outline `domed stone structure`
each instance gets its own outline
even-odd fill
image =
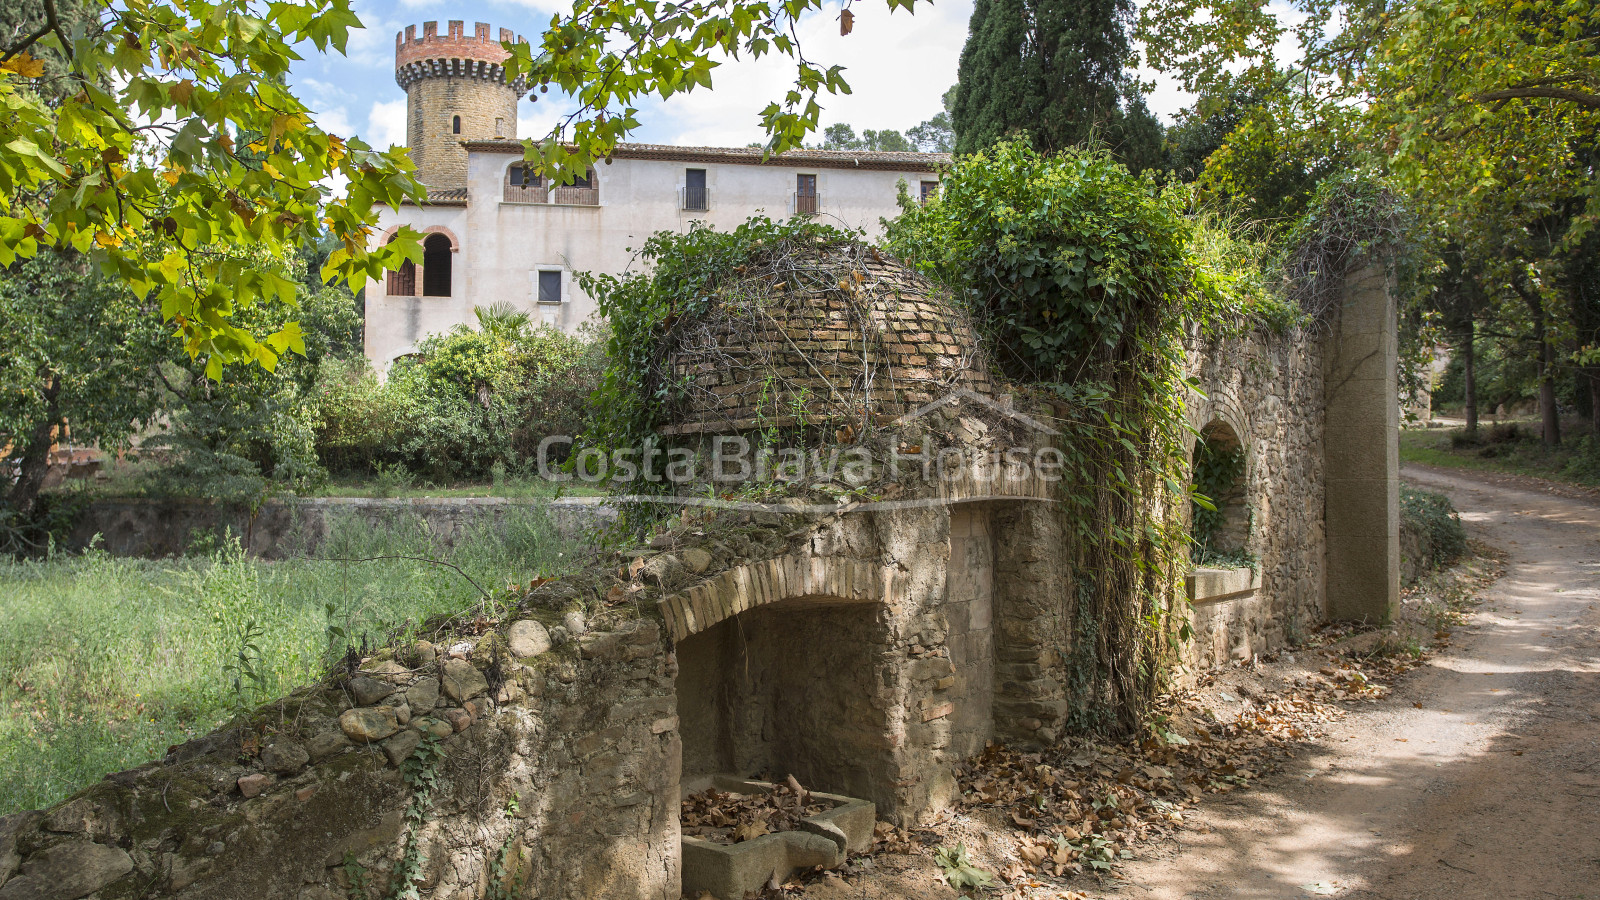
[[[960,388],[991,396],[994,387],[970,321],[943,290],[899,260],[861,245],[828,249],[795,263],[791,260],[723,287],[713,309],[693,321],[678,325],[664,371],[679,397],[666,419],[665,435],[864,421],[882,424]]]

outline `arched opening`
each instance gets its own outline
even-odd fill
[[[808,788],[874,800],[881,810],[893,808],[893,771],[884,735],[889,734],[885,702],[876,700],[884,691],[878,660],[889,641],[880,604],[811,598],[784,600],[741,613],[677,642],[677,694],[683,744],[682,782],[686,791],[697,790],[715,774],[780,782],[790,774]]]
[[[416,296],[416,265],[410,260],[405,260],[399,268],[388,272],[386,282],[386,293],[390,296]],[[390,237],[389,242],[393,241],[395,237]]]
[[[1193,558],[1198,566],[1243,566],[1249,564],[1248,551],[1250,516],[1245,494],[1245,454],[1241,439],[1230,425],[1218,419],[1203,429],[1194,449],[1192,463],[1193,490],[1205,500],[1197,498],[1192,508],[1191,535],[1194,541]]]
[[[461,123],[461,117],[457,115],[452,118],[452,133],[460,135],[462,130]]]
[[[451,241],[446,235],[435,233],[428,236],[423,242],[424,259],[423,268],[424,275],[423,296],[447,297],[451,295],[452,263],[452,252]]]

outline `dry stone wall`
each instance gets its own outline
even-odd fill
[[[404,856],[408,788],[401,771],[424,741],[438,741],[437,784],[416,835],[423,897],[484,898],[491,884],[535,886],[540,898],[677,900],[679,741],[672,665],[657,623],[645,621],[613,631],[567,636],[565,626],[526,625],[511,632],[511,648],[497,631],[449,647],[417,646],[411,658],[370,660],[356,675],[302,690],[254,713],[245,724],[175,748],[160,762],[109,777],[50,810],[0,818],[0,899],[143,898],[344,900],[385,895]],[[541,652],[518,660],[515,650]]]
[[[935,817],[957,800],[956,766],[994,738],[1029,749],[1054,744],[1074,725],[1093,624],[1078,622],[1077,596],[1097,573],[1072,571],[1068,527],[1053,484],[1036,472],[1023,479],[886,480],[843,506],[813,508],[796,493],[753,511],[713,493],[728,510],[686,509],[648,542],[521,596],[517,622],[457,622],[444,645],[406,646],[259,710],[241,724],[172,750],[163,761],[112,776],[52,809],[0,819],[0,900],[155,898],[378,898],[410,871],[424,896],[446,899],[497,896],[673,900],[681,887],[680,792],[719,775],[778,781],[792,774],[811,789],[873,801],[880,818],[906,826]],[[1256,568],[1198,576],[1187,662],[1201,668],[1279,648],[1322,620],[1325,607],[1324,337],[1259,332],[1190,346],[1191,371],[1202,384],[1189,407],[1195,430],[1223,423],[1244,449],[1242,540]],[[816,336],[864,308],[813,297],[788,306],[794,329],[768,338],[816,343],[797,351],[794,379],[866,365],[866,353],[895,348],[887,370],[920,364],[939,377],[896,379],[882,396],[892,410],[959,383],[976,394],[865,437],[894,445],[1043,448],[1054,438],[966,368],[972,357],[959,341],[946,345],[924,318],[934,301],[896,295],[874,343]],[[758,428],[757,394],[721,363],[746,350],[713,328],[716,344],[679,353],[670,363],[704,388],[677,432],[704,443],[702,426],[719,422]],[[585,611],[614,625],[591,633]]]

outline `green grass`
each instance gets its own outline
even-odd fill
[[[556,483],[531,475],[508,474],[498,480],[468,481],[439,484],[420,479],[397,467],[375,477],[355,478],[344,476],[331,478],[309,496],[361,498],[450,499],[492,497],[523,500],[555,498],[559,496],[585,497],[602,496],[605,491],[577,479]],[[68,480],[52,491],[86,498],[110,498],[159,496],[161,463],[153,459],[107,459],[101,468],[101,477]]]
[[[321,675],[346,647],[329,629],[342,628],[356,645],[406,631],[431,616],[471,609],[483,596],[466,579],[449,568],[408,560],[349,563],[310,561],[265,562],[242,556],[233,545],[202,555],[160,561],[113,558],[98,552],[0,565],[0,770],[0,815],[51,804],[107,774],[162,756],[168,746],[210,731],[230,718],[238,705],[265,702]],[[433,555],[457,565],[492,594],[510,582],[556,573],[573,554],[539,509],[529,509],[504,518],[499,528],[484,527],[446,554],[434,551],[419,520],[403,520],[379,530],[353,520],[335,525],[323,556]],[[256,672],[236,693],[229,667],[237,663],[243,632],[252,622],[261,630]]]
[[[1403,461],[1443,467],[1526,475],[1585,486],[1600,486],[1600,448],[1584,431],[1584,422],[1563,423],[1564,445],[1552,450],[1545,449],[1538,437],[1538,422],[1506,423],[1517,427],[1517,436],[1493,433],[1494,425],[1480,424],[1478,443],[1464,443],[1464,428],[1405,429],[1400,432],[1400,456]]]
[[[468,482],[439,485],[430,483],[404,484],[381,484],[372,480],[333,479],[317,492],[317,496],[340,497],[387,497],[401,499],[420,499],[433,498],[446,499],[467,498],[552,499],[559,496],[578,497],[605,496],[604,491],[576,479],[558,484],[535,477],[509,477],[499,483]]]

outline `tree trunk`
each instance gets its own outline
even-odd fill
[[[60,379],[58,375],[52,377],[49,385],[43,393],[46,405],[46,415],[37,422],[28,438],[19,466],[18,478],[7,497],[7,505],[25,517],[32,513],[48,469],[53,434],[61,419],[59,403]]]
[[[1597,449],[1600,449],[1600,366],[1588,366],[1585,370],[1589,387],[1591,430]]]
[[[1539,347],[1538,370],[1539,392],[1539,403],[1542,431],[1542,443],[1547,448],[1560,446],[1560,427],[1555,394],[1555,379],[1554,348],[1549,338],[1546,318],[1541,304],[1535,317],[1535,334]]]
[[[1466,423],[1465,432],[1467,439],[1475,438],[1477,434],[1479,416],[1476,389],[1475,325],[1469,310],[1465,323],[1464,339],[1462,345],[1464,376],[1464,412]]]
[[[1534,328],[1534,338],[1537,345],[1537,375],[1542,444],[1548,449],[1560,445],[1560,425],[1556,407],[1554,349],[1548,333],[1547,314],[1542,298],[1536,292],[1525,289],[1519,284],[1513,284],[1514,288],[1529,307]]]

